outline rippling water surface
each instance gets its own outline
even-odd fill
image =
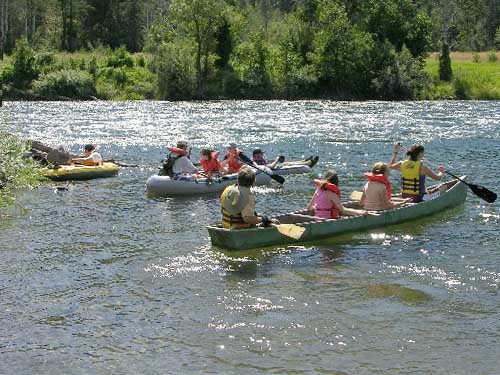
[[[498,203],[488,205],[470,193],[465,205],[428,219],[341,237],[311,245],[275,248],[227,254],[211,247],[205,224],[219,217],[218,196],[152,199],[145,195],[144,184],[165,154],[165,147],[181,138],[191,140],[194,155],[206,145],[221,149],[227,141],[235,141],[247,150],[260,145],[271,158],[282,153],[292,160],[315,154],[321,157],[316,173],[337,169],[345,194],[364,185],[362,175],[374,161],[389,160],[395,140],[407,145],[420,141],[426,145],[426,157],[499,192],[500,102],[347,103],[323,101],[283,102],[237,102],[185,103],[140,102],[6,103],[2,113],[10,127],[29,137],[55,145],[62,144],[76,152],[87,142],[97,143],[104,156],[144,166],[121,170],[119,177],[69,184],[69,191],[55,192],[53,184],[19,196],[19,205],[0,214],[0,374],[48,373],[53,374],[219,373],[428,374],[497,374],[500,355],[500,212]],[[276,184],[257,189],[258,210],[266,214],[304,208],[313,192],[312,175],[289,177],[283,187]]]

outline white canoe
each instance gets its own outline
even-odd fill
[[[167,176],[152,175],[146,182],[146,187],[147,193],[151,195],[162,196],[187,195],[191,195],[222,192],[224,188],[237,182],[237,174],[229,174],[219,178],[213,178],[209,181],[205,178],[200,178],[193,180],[172,179]],[[271,177],[265,173],[257,172],[255,185],[258,186],[270,183]],[[273,172],[268,168],[265,169],[270,175]]]
[[[312,168],[306,165],[291,165],[279,166],[279,165],[271,170],[274,175],[284,175],[301,174],[310,173]]]

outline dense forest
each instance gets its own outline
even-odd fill
[[[24,96],[29,92],[38,97],[89,97],[133,99],[152,98],[175,100],[233,98],[264,98],[409,99],[428,98],[433,84],[424,70],[425,58],[430,51],[486,51],[500,48],[500,0],[166,0],[0,0],[0,58],[11,59],[3,64],[3,80],[6,94],[11,97]],[[464,82],[455,82],[452,92],[463,89]]]

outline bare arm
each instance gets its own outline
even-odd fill
[[[367,214],[365,210],[353,209],[344,207],[337,195],[333,193],[331,193],[331,198],[336,207],[339,209],[340,215],[345,216],[351,216]]]
[[[316,190],[307,207],[307,210],[313,210],[314,208],[314,204],[316,196],[317,196],[318,190]]]
[[[435,173],[430,169],[427,166],[423,165],[422,168],[422,173],[423,171],[425,175],[435,180],[441,180],[444,174],[444,169],[443,167],[439,167],[439,171],[437,174]]]
[[[389,167],[392,169],[400,170],[401,162],[396,162],[398,154],[401,148],[401,144],[397,143],[394,147],[393,153],[390,161],[389,162]]]

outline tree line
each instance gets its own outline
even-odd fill
[[[429,78],[423,73],[424,58],[427,52],[440,49],[444,43],[453,50],[485,50],[500,47],[500,0],[230,0],[0,0],[0,56],[13,53],[17,42],[22,39],[32,48],[39,51],[63,51],[92,50],[100,46],[115,48],[122,46],[129,52],[146,52],[148,56],[147,67],[157,78],[157,97],[164,99],[261,98],[300,98],[304,97],[405,99],[424,97]]]

